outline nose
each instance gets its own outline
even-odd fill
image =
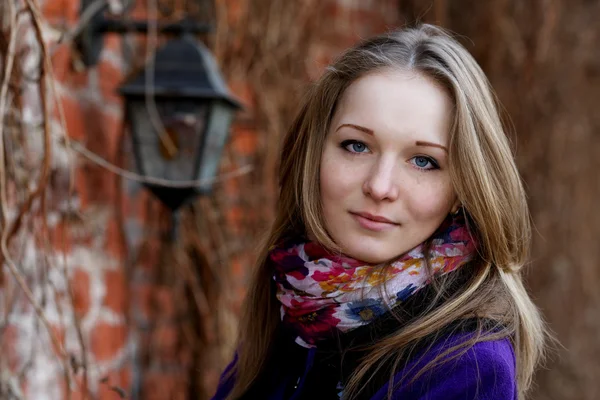
[[[399,190],[396,180],[396,160],[392,158],[385,159],[382,157],[373,165],[369,175],[368,176],[363,185],[363,193],[377,201],[393,201],[398,198]]]

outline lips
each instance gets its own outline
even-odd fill
[[[398,226],[399,224],[385,217],[371,214],[364,212],[351,212],[351,214],[360,225],[362,227],[368,230],[375,231],[382,231],[392,229]]]
[[[396,225],[397,224],[393,221],[388,219],[382,216],[374,215],[369,213],[363,212],[355,212],[357,213],[352,213],[354,214],[370,220],[378,222],[382,222]]]

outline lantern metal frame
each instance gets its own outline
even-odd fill
[[[206,108],[202,123],[203,133],[195,151],[194,171],[197,175],[185,179],[209,180],[205,183],[196,185],[192,188],[176,188],[149,184],[145,185],[170,208],[175,209],[197,194],[208,194],[212,187],[211,177],[216,173],[216,165],[212,164],[203,166],[212,168],[207,177],[200,164],[215,154],[220,155],[224,141],[219,141],[225,137],[216,135],[214,124],[221,124],[220,129],[228,130],[230,121],[222,121],[218,118],[227,118],[227,110],[233,111],[241,108],[241,104],[230,94],[208,49],[189,34],[170,40],[156,52],[153,62],[154,76],[148,77],[145,70],[141,71],[118,90],[125,97],[127,105],[127,119],[134,125],[136,121],[133,106],[145,101],[149,85],[152,85],[152,97],[157,102],[170,102],[182,106],[194,100],[197,104],[196,112],[201,110],[200,102],[204,102]],[[143,157],[140,146],[134,146],[138,168],[144,173],[148,172],[143,164]],[[142,133],[138,131],[138,126],[132,126],[134,140],[141,140]]]
[[[78,51],[84,65],[88,67],[96,65],[99,61],[101,52],[104,45],[104,34],[113,33],[121,35],[131,33],[147,34],[149,29],[149,21],[126,18],[107,17],[106,12],[109,8],[108,4],[104,4],[96,10],[87,23],[83,25],[82,29],[74,39],[75,46]],[[158,21],[153,24],[157,33],[162,34],[181,35],[186,33],[193,34],[207,34],[213,32],[214,28],[211,24],[195,22],[190,18],[184,18],[176,22],[166,22]],[[90,8],[94,6],[97,0],[82,0],[81,3],[80,15],[83,16]]]

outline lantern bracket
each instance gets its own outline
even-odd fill
[[[104,14],[108,8],[108,3],[103,6],[99,7],[97,11],[84,26],[81,31],[74,40],[82,61],[85,66],[90,67],[96,65],[99,61],[104,44],[104,34],[111,33],[123,35],[129,33],[148,34],[150,23],[146,20],[140,20],[125,18],[108,17]],[[153,24],[156,28],[157,33],[177,36],[181,36],[187,34],[206,34],[214,31],[214,27],[212,24],[200,23],[189,18],[184,18],[176,22],[164,22],[158,21]],[[83,16],[85,11],[97,0],[82,0],[81,15]]]

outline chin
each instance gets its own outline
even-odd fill
[[[389,260],[394,257],[384,257],[380,255],[376,254],[368,253],[370,254],[357,254],[356,256],[352,256],[352,258],[356,259],[365,263],[366,264],[374,265],[383,263],[389,261]]]
[[[368,264],[379,264],[388,261],[400,255],[395,252],[386,251],[381,244],[371,243],[372,242],[363,238],[356,241],[350,241],[351,245],[344,248],[344,253],[350,257]]]

